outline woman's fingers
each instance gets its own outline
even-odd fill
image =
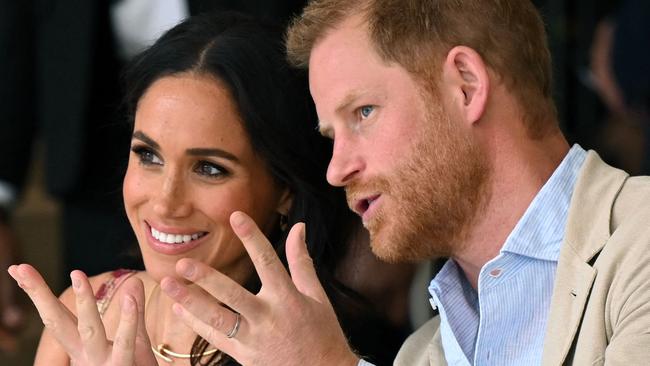
[[[193,310],[208,309],[212,304],[216,305],[215,299],[247,317],[253,317],[261,311],[256,297],[231,278],[199,261],[187,258],[178,261],[176,265],[177,273],[202,288],[205,292],[200,290],[195,287],[188,287],[170,278],[168,281],[160,281],[166,293],[187,308]],[[198,296],[188,297],[188,293],[194,293]],[[206,292],[212,296],[206,296]]]
[[[120,318],[112,346],[107,339],[103,323],[98,311],[94,294],[87,277],[80,271],[73,271],[70,276],[72,281],[78,320],[52,293],[40,275],[33,267],[24,264],[9,267],[9,273],[27,293],[37,308],[46,327],[63,347],[72,360],[88,365],[130,366],[135,365],[157,365],[154,354],[152,354],[144,320],[144,286],[138,278],[131,278],[124,283],[120,305]]]
[[[77,321],[77,327],[80,339],[85,351],[87,360],[93,364],[99,365],[108,357],[110,350],[103,323],[99,315],[94,294],[91,286],[86,276],[83,272],[77,270],[72,272],[70,276],[72,283],[72,287],[76,297]]]
[[[190,327],[209,342],[245,365],[286,365],[288,360],[297,365],[317,363],[331,365],[355,364],[359,361],[347,344],[346,338],[337,321],[336,315],[318,279],[304,242],[304,226],[300,224],[294,226],[287,240],[287,255],[292,277],[285,270],[273,248],[252,220],[240,211],[231,214],[231,225],[248,252],[262,282],[262,289],[255,296],[223,279],[224,275],[212,270],[205,270],[193,260],[184,259],[177,262],[177,271],[182,274],[189,264],[195,266],[192,275],[184,277],[200,285],[208,294],[189,286],[183,286],[171,279],[163,279],[162,288],[179,303],[173,305],[174,312]],[[209,295],[242,313],[237,329],[237,315],[223,307],[215,305],[215,300],[210,301]],[[256,312],[249,313],[248,306],[256,308]],[[228,333],[236,334],[229,340]],[[174,285],[184,290],[173,289]]]
[[[265,236],[250,217],[242,212],[236,211],[230,217],[230,223],[235,233],[242,242],[252,261],[263,286],[269,288],[273,291],[285,291],[293,288],[291,280],[273,247]]]
[[[73,359],[80,357],[83,351],[77,330],[76,319],[72,313],[67,309],[51,291],[41,276],[32,266],[25,264],[9,266],[8,271],[18,284],[27,294],[36,307],[41,318],[45,326]]]
[[[186,325],[190,327],[199,335],[211,344],[227,354],[239,354],[238,348],[240,347],[238,342],[230,342],[226,334],[234,328],[227,330],[217,329],[200,319],[197,312],[191,312],[182,307],[181,305],[177,303],[173,305],[173,311]],[[239,329],[242,329],[244,320],[243,316],[240,320]],[[231,326],[232,327],[236,326],[234,320]],[[239,332],[232,339],[237,339]],[[229,310],[222,308],[225,312]]]
[[[287,237],[286,244],[286,253],[289,269],[293,283],[300,292],[320,302],[329,304],[329,300],[318,278],[313,261],[308,252],[305,241],[305,232],[306,228],[304,223],[298,223],[292,227]]]
[[[124,294],[121,300],[120,319],[113,343],[113,347],[111,359],[113,366],[130,366],[134,365],[135,357],[135,349],[138,319],[138,313],[136,300],[129,294]]]
[[[131,277],[122,285],[123,287],[124,294],[130,296],[135,300],[137,311],[137,320],[135,344],[135,349],[134,353],[136,362],[134,363],[137,365],[157,365],[156,359],[152,352],[149,337],[146,330],[145,315],[145,302],[144,287],[142,281],[136,277]]]
[[[237,313],[222,306],[204,291],[196,287],[187,287],[175,279],[167,277],[161,281],[161,287],[166,294],[174,299],[184,310],[193,314],[196,319],[206,324],[221,334],[226,335],[232,332],[237,322]],[[237,332],[241,331],[241,318],[239,323]],[[242,291],[247,292],[242,288],[235,284]],[[253,295],[249,293],[247,294],[255,300]]]

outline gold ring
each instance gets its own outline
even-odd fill
[[[227,338],[231,338],[235,337],[239,329],[241,321],[241,317],[239,313],[235,313],[236,315],[236,321],[231,331],[227,334],[226,335]]]

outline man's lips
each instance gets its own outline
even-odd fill
[[[353,211],[355,211],[359,216],[363,217],[365,213],[369,210],[372,205],[380,196],[380,194],[375,194],[370,196],[369,196],[356,200],[353,207]]]

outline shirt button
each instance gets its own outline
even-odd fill
[[[437,305],[434,299],[432,298],[430,298],[429,301],[431,306],[433,310],[437,310]]]
[[[490,271],[489,274],[492,277],[497,278],[501,275],[502,271],[502,269],[501,268],[497,268]]]

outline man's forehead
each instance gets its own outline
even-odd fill
[[[379,56],[371,46],[363,26],[358,19],[352,17],[330,31],[316,43],[312,50],[309,61],[309,82],[313,94],[322,84],[326,84],[328,89],[339,82],[350,82],[350,78],[363,71],[362,68],[374,59],[378,60]]]
[[[314,59],[318,60],[322,57],[333,57],[332,52],[350,47],[358,47],[368,42],[367,23],[360,15],[352,15],[344,19],[329,29],[315,42],[310,55],[309,64],[311,70]]]

